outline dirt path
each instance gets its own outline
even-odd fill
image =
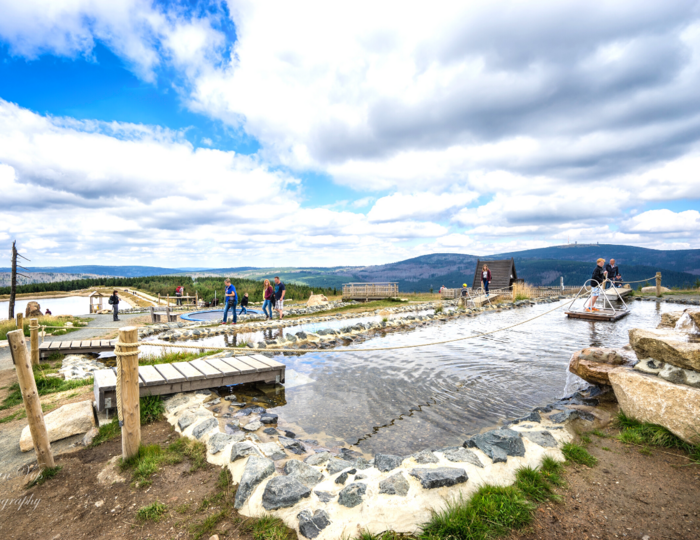
[[[566,480],[568,488],[558,490],[564,501],[559,504],[544,504],[539,507],[534,523],[524,533],[511,535],[511,540],[597,539],[696,540],[700,538],[700,465],[690,466],[685,453],[674,450],[651,448],[651,456],[640,453],[640,447],[624,445],[611,438],[602,439],[590,434],[592,441],[588,446],[588,451],[600,461],[594,468],[576,465],[567,467]],[[609,430],[605,433],[616,434],[616,430]]]

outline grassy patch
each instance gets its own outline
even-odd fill
[[[250,533],[254,540],[291,540],[297,535],[292,535],[291,529],[290,531],[279,518],[267,515],[256,520],[252,520],[245,523],[241,529],[245,532]]]
[[[548,482],[556,486],[564,486],[565,483],[562,477],[564,471],[564,467],[562,463],[547,455],[543,460],[540,468],[540,472]]]
[[[645,446],[639,450],[640,454],[648,456],[652,456],[653,454],[651,450],[647,447]]]
[[[181,459],[185,457],[189,458],[191,462],[191,466],[189,472],[191,473],[204,468],[208,466],[206,459],[206,446],[203,442],[195,441],[185,437],[181,437],[169,445],[168,451],[175,455],[179,455]]]
[[[167,511],[167,506],[157,501],[147,506],[141,507],[137,512],[137,518],[141,521],[150,521],[157,522],[164,516]]]
[[[189,529],[195,540],[209,536],[213,533],[217,525],[229,515],[233,508],[233,504],[235,492],[232,488],[232,478],[228,468],[223,468],[217,481],[217,485],[216,492],[211,496],[204,499],[197,510],[198,512],[206,510],[212,506],[216,506],[214,513],[199,521],[191,525]]]
[[[554,492],[546,477],[538,470],[528,467],[522,467],[516,473],[516,481],[515,486],[530,500],[536,502],[542,502],[549,500],[556,502],[561,502],[561,497]]]
[[[17,417],[21,411],[17,411],[17,412],[11,414],[5,417],[1,418],[0,419],[0,424],[10,422],[16,418],[14,417]]]
[[[591,467],[595,466],[597,463],[597,459],[589,453],[586,449],[579,445],[574,443],[567,443],[562,447],[562,452],[567,460],[571,462],[585,465]]]
[[[210,356],[222,352],[221,350],[214,350],[216,351],[193,352],[187,352],[183,351],[175,352],[168,352],[160,356],[149,355],[139,358],[139,365],[149,365],[164,364],[178,362],[187,362],[199,358]]]
[[[112,421],[99,427],[99,433],[94,438],[89,447],[95,447],[105,442],[121,435],[121,431],[119,426],[118,419],[115,417]]]
[[[424,525],[418,537],[423,540],[444,539],[483,540],[507,534],[511,529],[519,529],[531,522],[534,505],[526,499],[521,491],[514,486],[505,487],[483,486],[467,501],[461,498],[449,503],[444,510],[435,513],[429,522]]]
[[[55,335],[62,335],[79,329],[84,326],[78,323],[88,322],[88,319],[83,319],[76,317],[59,317],[49,316],[47,317],[39,317],[39,326],[46,326],[46,332]],[[0,340],[7,340],[7,333],[18,329],[16,325],[16,320],[7,320],[0,323]],[[24,319],[23,332],[26,337],[30,336],[30,332],[29,328],[30,324],[29,319]],[[63,326],[68,322],[74,323],[75,327],[70,329],[51,330],[51,327],[59,327]]]
[[[618,440],[624,443],[629,443],[642,446],[650,446],[681,449],[685,451],[689,454],[692,461],[700,464],[700,445],[693,445],[684,441],[663,427],[658,425],[645,423],[640,422],[620,412],[617,418],[617,423],[621,430],[618,436]]]
[[[43,370],[42,365],[47,365],[46,363],[38,366],[34,366],[34,375],[38,393],[41,396],[65,391],[94,384],[92,379],[66,381],[57,377],[48,377]],[[10,386],[8,394],[0,405],[0,410],[5,410],[22,403],[22,397],[19,383],[15,382]]]
[[[163,418],[165,410],[161,396],[158,395],[154,396],[145,396],[140,399],[140,421],[143,426],[160,420]]]
[[[589,432],[599,438],[606,438],[609,436],[605,434],[605,433],[598,429],[595,429]]]
[[[35,486],[43,484],[44,482],[54,477],[62,470],[63,466],[57,466],[43,469],[40,474],[36,478],[25,485],[25,488],[28,489]]]

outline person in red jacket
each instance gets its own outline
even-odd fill
[[[489,285],[491,281],[492,277],[491,272],[489,269],[487,264],[484,264],[482,270],[482,277],[481,275],[482,286],[485,292],[487,297],[489,296]]]

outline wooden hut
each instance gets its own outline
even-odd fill
[[[97,291],[93,291],[89,296],[89,300],[90,304],[89,313],[98,313],[104,309],[103,305],[103,301],[106,296]]]
[[[514,282],[518,280],[515,266],[513,258],[504,260],[478,260],[475,271],[473,285],[474,289],[481,289],[481,274],[483,265],[487,263],[492,275],[492,280],[490,284],[490,289],[501,289],[510,288]]]

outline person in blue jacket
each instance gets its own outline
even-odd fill
[[[237,324],[237,315],[236,311],[237,299],[237,293],[234,285],[232,285],[230,280],[226,279],[224,283],[226,287],[225,292],[225,305],[223,319],[223,324],[227,324],[227,319],[228,311],[231,310],[233,315],[233,320],[231,324]]]

